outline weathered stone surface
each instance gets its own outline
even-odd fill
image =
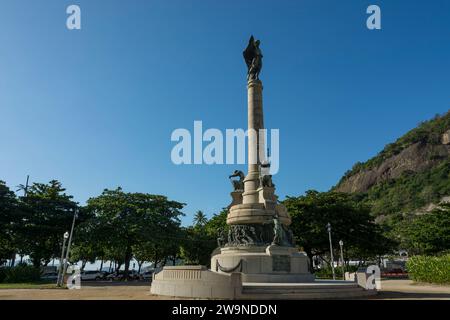
[[[396,155],[386,160],[379,166],[369,170],[364,170],[351,176],[346,179],[335,188],[335,191],[342,192],[365,192],[372,186],[381,182],[400,177],[402,173],[407,171],[418,172],[424,171],[432,167],[444,158],[450,157],[450,145],[433,145],[418,142],[413,144]]]
[[[447,145],[449,145],[450,143],[450,130],[449,130],[443,134],[442,137],[441,142],[442,140],[442,144]]]

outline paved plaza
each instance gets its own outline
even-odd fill
[[[121,283],[101,282],[83,284],[82,289],[78,290],[48,289],[0,289],[0,300],[69,300],[73,299],[78,300],[162,300],[173,299],[169,297],[158,296],[150,294],[150,285],[147,283]],[[378,295],[368,299],[417,299],[421,300],[436,299],[450,300],[450,286],[443,286],[424,284],[415,284],[409,280],[382,280],[382,289]]]

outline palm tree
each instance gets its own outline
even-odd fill
[[[206,224],[208,220],[205,214],[200,210],[198,211],[197,211],[194,217],[194,225],[197,226],[202,226]]]

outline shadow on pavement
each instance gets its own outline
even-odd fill
[[[450,292],[449,294],[445,293],[434,293],[408,292],[386,291],[382,291],[377,294],[379,295],[372,297],[375,299],[450,299]]]
[[[151,282],[147,281],[83,281],[82,280],[81,285],[85,287],[106,287],[127,286],[134,286],[138,287],[142,286],[146,286],[150,287],[151,286]]]

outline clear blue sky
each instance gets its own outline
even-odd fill
[[[89,197],[99,195],[103,189],[121,186],[126,190],[162,194],[186,204],[184,223],[190,223],[194,212],[200,209],[210,216],[230,203],[230,185],[227,175],[238,167],[226,165],[176,166],[170,161],[171,133],[176,128],[192,128],[194,120],[202,120],[205,128],[246,128],[246,70],[242,54],[251,33],[260,39],[264,57],[263,71],[265,120],[267,128],[280,128],[280,171],[274,178],[280,198],[302,194],[307,189],[328,190],[357,161],[367,160],[389,143],[419,123],[450,108],[450,0],[418,1],[316,1],[205,1],[173,0],[158,1],[50,0],[44,1],[0,0],[0,178],[12,187],[24,182],[28,173],[32,182],[45,182],[58,178],[82,205]],[[365,27],[366,7],[377,3],[382,9],[382,31],[370,31]],[[82,11],[82,31],[66,30],[66,7],[71,4],[79,4]]]

